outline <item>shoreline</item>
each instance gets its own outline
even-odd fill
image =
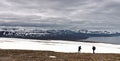
[[[93,41],[89,41],[85,39],[86,40],[82,39],[84,40],[53,40],[49,39],[51,40],[42,40],[45,41],[61,41],[74,42],[81,42],[94,43],[102,43],[111,44],[120,45],[115,43],[103,42]],[[33,39],[21,38],[13,38],[16,39],[20,39],[33,40],[38,40],[39,41],[41,39]],[[7,38],[12,39],[12,37],[0,37],[3,38]]]

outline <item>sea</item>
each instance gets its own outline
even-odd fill
[[[100,42],[107,43],[116,44],[120,45],[120,36],[116,36],[118,37],[91,37],[85,40],[86,41],[91,41]]]

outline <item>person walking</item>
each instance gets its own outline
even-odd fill
[[[82,52],[81,51],[81,46],[78,46],[78,53]]]
[[[94,55],[95,53],[96,47],[94,46],[92,47],[93,53]]]

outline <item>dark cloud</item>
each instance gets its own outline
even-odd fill
[[[120,26],[120,17],[119,19],[120,14],[119,9],[120,11],[120,1],[118,0],[1,0],[0,3],[0,22],[20,23],[18,22],[23,23],[45,23],[46,25],[49,24],[59,25],[60,27],[64,26],[62,27],[79,28],[97,28],[95,29],[101,28],[105,29],[112,28],[118,28],[116,27]],[[65,24],[67,25],[64,25]],[[48,26],[49,28],[49,25]]]

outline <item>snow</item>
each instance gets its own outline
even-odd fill
[[[73,53],[78,52],[78,46],[81,46],[82,47],[81,52],[84,53],[92,53],[92,46],[95,46],[96,47],[96,51],[94,52],[99,53],[120,53],[120,45],[111,44],[103,43],[94,43],[80,42],[69,41],[57,40],[39,40],[25,39],[11,38],[0,38],[0,48],[3,49],[12,49],[27,50],[40,50],[51,51],[60,52]]]

